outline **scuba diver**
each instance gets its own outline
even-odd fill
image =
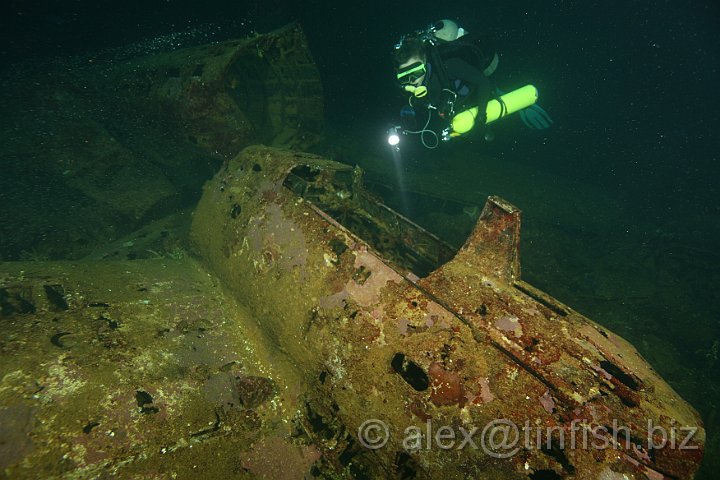
[[[408,103],[400,111],[400,125],[392,127],[389,132],[388,141],[395,149],[399,148],[400,134],[419,134],[423,145],[428,148],[436,148],[440,143],[440,139],[447,141],[468,133],[478,124],[483,125],[518,111],[522,120],[528,127],[539,130],[547,128],[553,123],[550,117],[537,103],[537,90],[531,84],[506,94],[491,83],[499,62],[499,56],[494,50],[488,48],[489,44],[470,34],[453,21],[445,19],[437,22],[426,29],[401,38],[395,48],[396,78],[400,87],[409,94]],[[422,117],[423,109],[427,112],[423,127],[419,127],[418,117]],[[491,132],[485,132],[485,140],[491,140]]]

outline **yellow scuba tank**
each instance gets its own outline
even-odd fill
[[[489,101],[486,107],[486,125],[515,112],[532,105],[537,101],[538,95],[537,89],[530,84],[502,95],[497,99],[493,99]],[[452,129],[451,136],[457,136],[468,132],[474,127],[476,118],[478,114],[478,107],[474,107],[463,111],[454,116],[451,123]]]

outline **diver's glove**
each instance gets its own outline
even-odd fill
[[[553,120],[545,110],[537,104],[534,104],[523,109],[518,112],[523,123],[529,128],[537,130],[543,130],[548,128],[553,124]],[[495,88],[495,93],[498,98],[505,93],[498,88]]]
[[[520,118],[527,127],[537,130],[543,130],[548,128],[554,123],[549,115],[543,108],[536,104],[530,106],[519,111]]]

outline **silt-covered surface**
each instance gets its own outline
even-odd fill
[[[108,478],[112,477],[191,478],[201,472],[208,478],[256,478],[264,474],[276,478],[300,478],[317,458],[317,451],[301,438],[293,438],[296,388],[293,378],[281,375],[282,361],[259,345],[248,311],[224,294],[215,280],[194,261],[188,258],[178,261],[167,259],[96,263],[7,263],[0,265],[0,298],[3,328],[0,349],[0,407],[2,418],[0,434],[0,474],[3,478]],[[266,449],[283,450],[288,461],[281,465],[267,461]]]

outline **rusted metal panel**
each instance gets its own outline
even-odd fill
[[[206,188],[194,218],[192,237],[204,260],[236,297],[251,307],[267,339],[281,348],[310,387],[301,397],[306,406],[305,423],[330,465],[372,477],[412,475],[427,478],[692,478],[703,455],[704,433],[698,415],[647,364],[629,343],[521,280],[519,258],[520,210],[498,198],[489,199],[472,235],[458,253],[437,238],[388,209],[361,188],[360,172],[318,157],[253,146],[228,163]],[[484,435],[516,430],[520,441],[510,449],[488,444]],[[686,446],[652,448],[674,427],[677,434],[693,431]],[[358,434],[370,421],[389,436],[379,449]],[[435,444],[441,426],[457,436],[451,449]],[[460,433],[478,435],[460,445]]]
[[[324,100],[319,73],[310,53],[305,36],[299,24],[293,23],[272,32],[248,38],[227,41],[138,58],[114,68],[107,74],[118,90],[143,111],[148,108],[152,111],[160,110],[175,120],[182,131],[195,143],[212,151],[231,156],[247,145],[257,143],[302,149],[319,142],[323,126]]]
[[[659,430],[670,432],[680,423],[686,426],[700,425],[699,416],[666,384],[629,343],[546,294],[520,280],[518,263],[519,213],[515,207],[495,198],[490,198],[472,235],[454,259],[418,283],[428,292],[438,297],[476,333],[476,337],[487,339],[491,345],[546,385],[545,401],[552,399],[554,421],[558,426],[569,431],[573,423],[583,419],[596,426],[620,425],[627,428],[635,443],[625,448],[614,448],[629,457],[627,461],[644,463],[647,469],[680,477],[696,470],[702,449],[657,449],[650,455],[633,445],[647,445],[649,420]],[[608,428],[609,440],[618,427]],[[498,249],[505,253],[504,257],[496,254]],[[487,248],[490,242],[496,247]]]
[[[217,283],[197,261],[165,259],[113,262],[0,262],[0,320],[3,326],[0,341],[0,478],[27,479],[146,478],[292,478],[298,472],[307,472],[319,453],[308,441],[289,436],[296,408],[280,396],[299,387],[283,373],[282,359],[266,360],[270,356],[258,342],[252,317],[231,297],[218,290]],[[282,450],[285,457],[282,466],[268,464],[266,450]]]

